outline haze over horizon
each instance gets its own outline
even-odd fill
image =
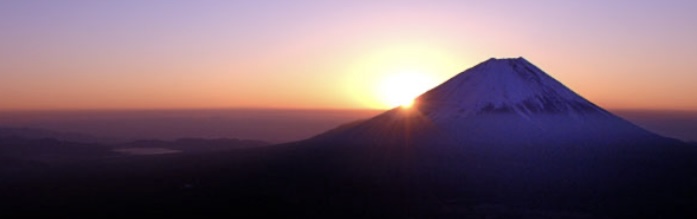
[[[0,195],[0,213],[10,215],[124,215],[195,216],[346,218],[697,218],[697,61],[697,0],[638,1],[392,0],[369,1],[271,0],[131,0],[107,1],[79,0],[61,1],[21,0],[0,2]]]
[[[384,109],[392,107],[491,57],[525,57],[573,90],[596,104],[608,109],[697,110],[697,86],[697,64],[690,59],[697,56],[696,2],[690,1],[585,1],[581,2],[531,1],[380,1],[327,2],[304,0],[251,2],[247,1],[111,1],[107,2],[75,1],[68,2],[16,1],[0,3],[0,27],[4,30],[0,42],[0,111],[25,110],[140,109],[271,108],[309,109],[314,108],[363,108]]]

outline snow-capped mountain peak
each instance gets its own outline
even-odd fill
[[[574,92],[523,58],[499,59],[492,58],[462,72],[438,86],[418,97],[412,107],[408,109],[395,108],[368,120],[339,128],[318,136],[312,140],[342,141],[354,145],[388,145],[397,143],[383,141],[397,139],[401,142],[416,145],[433,145],[437,142],[448,147],[430,147],[429,151],[438,148],[448,152],[457,147],[463,150],[479,150],[474,145],[488,145],[494,148],[503,145],[592,145],[631,144],[635,142],[662,141],[666,139],[641,128],[597,106]],[[388,136],[403,136],[399,138],[392,138]],[[466,146],[472,148],[462,149]]]
[[[437,87],[417,98],[417,102],[425,108],[446,108],[463,113],[502,112],[539,113],[572,112],[576,113],[593,111],[598,112],[602,110],[588,101],[567,88],[559,82],[520,56],[520,58],[500,59],[492,58],[464,71]]]
[[[322,167],[350,182],[396,182],[418,188],[407,191],[428,191],[416,199],[435,196],[439,204],[481,197],[482,202],[516,200],[522,205],[540,201],[554,203],[586,199],[585,205],[596,207],[599,200],[609,197],[608,204],[613,211],[617,203],[643,196],[652,207],[667,190],[679,200],[666,206],[676,206],[681,203],[694,203],[694,198],[684,199],[682,195],[695,189],[694,173],[697,168],[694,158],[697,153],[694,148],[679,141],[654,134],[606,111],[578,95],[524,59],[490,59],[463,72],[419,97],[411,108],[395,108],[369,119],[347,124],[296,144],[294,148],[304,148],[307,160],[317,159]],[[387,183],[388,188],[393,188],[395,184]]]

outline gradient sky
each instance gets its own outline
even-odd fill
[[[490,57],[524,57],[585,97],[606,108],[697,110],[697,1],[412,1],[315,1],[305,0],[283,1],[125,1],[46,1],[0,1],[0,110],[43,109],[131,109],[178,108],[387,108],[376,92],[379,82],[390,75],[412,72],[431,75],[433,86]]]

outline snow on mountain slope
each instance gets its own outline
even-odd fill
[[[418,101],[422,106],[431,107],[437,107],[440,111],[457,110],[457,114],[475,114],[485,112],[513,112],[523,115],[542,112],[549,113],[567,112],[572,113],[583,113],[591,111],[601,113],[606,112],[570,90],[563,85],[523,58],[509,59],[496,59],[492,58],[463,72],[419,97]]]
[[[342,138],[346,141],[364,144],[387,141],[396,141],[389,136],[402,136],[401,140],[409,141],[412,145],[418,143],[431,144],[438,142],[462,148],[473,145],[510,145],[571,144],[577,145],[604,144],[656,141],[674,141],[649,132],[623,119],[613,115],[575,93],[523,58],[507,59],[496,59],[492,58],[465,71],[418,97],[413,107],[408,109],[396,108],[379,115],[372,119],[320,135],[315,139],[334,138]]]
[[[664,217],[665,208],[679,215],[694,208],[697,180],[694,176],[697,152],[693,146],[654,134],[610,113],[578,95],[524,59],[491,59],[469,69],[420,96],[410,108],[394,108],[370,119],[347,124],[307,140],[291,144],[300,156],[288,162],[298,166],[299,171],[321,171],[317,179],[336,177],[348,187],[359,185],[393,191],[400,195],[409,194],[419,207],[424,203],[435,203],[436,209],[448,204],[461,209],[473,203],[500,204],[538,209],[565,209],[611,216],[608,218],[635,218],[652,214],[656,218]]]

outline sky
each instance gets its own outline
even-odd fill
[[[0,110],[258,108],[328,109],[357,108],[385,109],[394,106],[389,96],[396,92],[390,89],[406,75],[419,75],[413,84],[397,86],[397,93],[425,91],[464,70],[491,57],[524,57],[581,95],[601,106],[612,109],[697,110],[697,12],[697,1],[469,1],[465,0],[453,1],[315,1],[305,0],[283,1],[158,1],[90,1],[86,0],[58,1],[0,1]]]

